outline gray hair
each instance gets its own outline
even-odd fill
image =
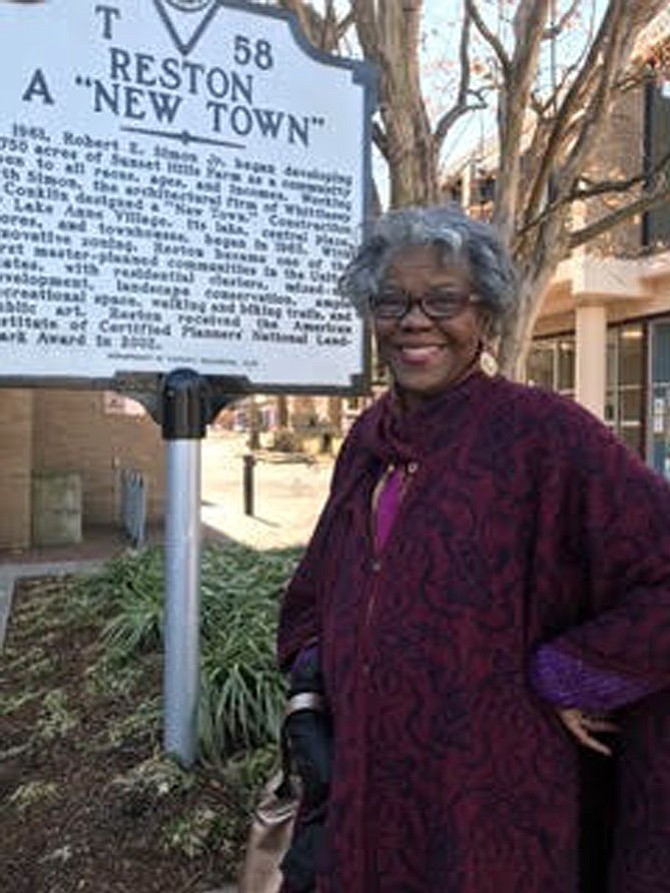
[[[375,223],[372,230],[345,269],[339,282],[340,293],[350,299],[360,314],[368,313],[370,297],[378,293],[390,264],[397,254],[409,247],[436,245],[444,262],[463,264],[471,280],[474,292],[478,295],[492,334],[499,333],[504,318],[514,307],[517,301],[517,279],[510,257],[497,232],[491,225],[466,216],[457,205],[404,208],[390,211],[382,215]]]

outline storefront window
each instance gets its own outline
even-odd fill
[[[553,342],[547,342],[539,341],[534,342],[530,350],[527,365],[527,379],[529,384],[550,389],[554,389],[555,383],[554,366],[555,368],[555,348]]]
[[[574,393],[575,381],[575,342],[573,337],[559,339],[557,346],[557,389],[560,393],[572,395]]]
[[[533,342],[529,355],[527,366],[527,380],[529,384],[556,391],[567,396],[574,396],[575,368],[575,343],[574,336],[566,336],[558,338],[544,339]]]
[[[644,414],[644,329],[640,323],[609,328],[608,332],[607,349],[607,389],[605,407],[605,421],[630,447],[641,454],[644,448],[643,424]],[[532,344],[527,366],[527,379],[530,384],[547,388],[569,396],[574,396],[575,386],[575,338],[571,334],[552,338],[539,339]]]
[[[644,331],[641,324],[631,324],[608,329],[607,391],[605,420],[613,429],[632,449],[641,454],[644,448],[643,425],[644,410],[643,401],[644,361]]]
[[[648,460],[657,471],[670,479],[670,321],[659,321],[652,324],[651,347],[651,371],[652,377],[650,398],[649,439]]]

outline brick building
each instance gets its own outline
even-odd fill
[[[659,471],[670,475],[670,203],[625,222],[572,254],[558,269],[545,295],[541,317],[536,326],[527,368],[529,380],[572,395],[602,419]],[[596,157],[600,169],[622,178],[659,162],[670,150],[670,80],[660,78],[629,94],[614,109]],[[579,226],[603,215],[599,200],[591,200],[575,211]]]
[[[624,222],[573,252],[559,267],[543,297],[542,311],[535,328],[526,371],[528,381],[574,397],[610,425],[624,440],[658,470],[670,476],[670,202]],[[666,73],[625,94],[610,113],[607,127],[595,153],[591,172],[595,179],[625,180],[638,171],[651,169],[667,157],[670,150],[670,25],[670,13],[663,13],[653,25],[654,55],[661,60]],[[448,194],[477,215],[486,216],[495,194],[495,158],[484,151],[478,159],[467,158],[450,173],[445,187]],[[606,199],[592,198],[573,207],[573,223],[579,229],[617,207],[611,195]]]
[[[85,530],[98,526],[120,526],[122,472],[126,469],[141,471],[145,482],[148,520],[158,520],[162,514],[164,479],[164,449],[160,429],[138,404],[105,391],[80,391],[12,389],[0,389],[0,502],[4,508],[0,515],[0,549],[24,549],[49,539],[42,524],[45,514],[53,513],[54,517],[69,515],[71,537],[78,526]],[[50,501],[49,490],[55,484],[54,497]]]

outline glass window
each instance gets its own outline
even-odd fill
[[[545,342],[539,341],[533,343],[530,350],[527,365],[527,380],[529,384],[550,389],[554,389],[555,385],[555,345],[551,342]]]
[[[573,335],[556,338],[539,340],[532,343],[527,364],[527,382],[532,385],[546,388],[570,396],[574,395],[575,377],[575,341]]]
[[[641,324],[629,324],[624,326],[610,327],[607,334],[607,374],[605,408],[604,413],[606,423],[627,443],[640,454],[644,446],[643,428],[644,408],[643,403],[644,383],[645,330]],[[575,386],[576,352],[574,335],[566,335],[534,341],[530,351],[527,366],[527,380],[529,384],[542,386],[573,397]]]
[[[641,455],[644,449],[643,424],[644,411],[643,400],[644,362],[644,328],[640,323],[609,328],[608,333],[607,394],[605,420],[620,438]]]
[[[649,411],[650,415],[648,460],[656,470],[670,480],[670,322],[662,320],[652,324],[651,347],[651,368],[652,374]]]
[[[642,397],[642,386],[636,386],[622,389],[620,402],[621,412],[621,420],[623,424],[630,423],[639,424],[642,417],[643,402]]]
[[[561,392],[565,393],[574,391],[575,381],[575,342],[573,338],[560,339],[557,346],[558,350],[557,389]]]
[[[642,325],[625,326],[619,330],[619,385],[641,385],[640,374],[643,362],[643,353],[644,343]]]

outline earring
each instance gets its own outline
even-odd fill
[[[489,377],[494,377],[498,372],[499,367],[497,359],[488,347],[482,344],[479,356],[479,365],[482,372]]]

